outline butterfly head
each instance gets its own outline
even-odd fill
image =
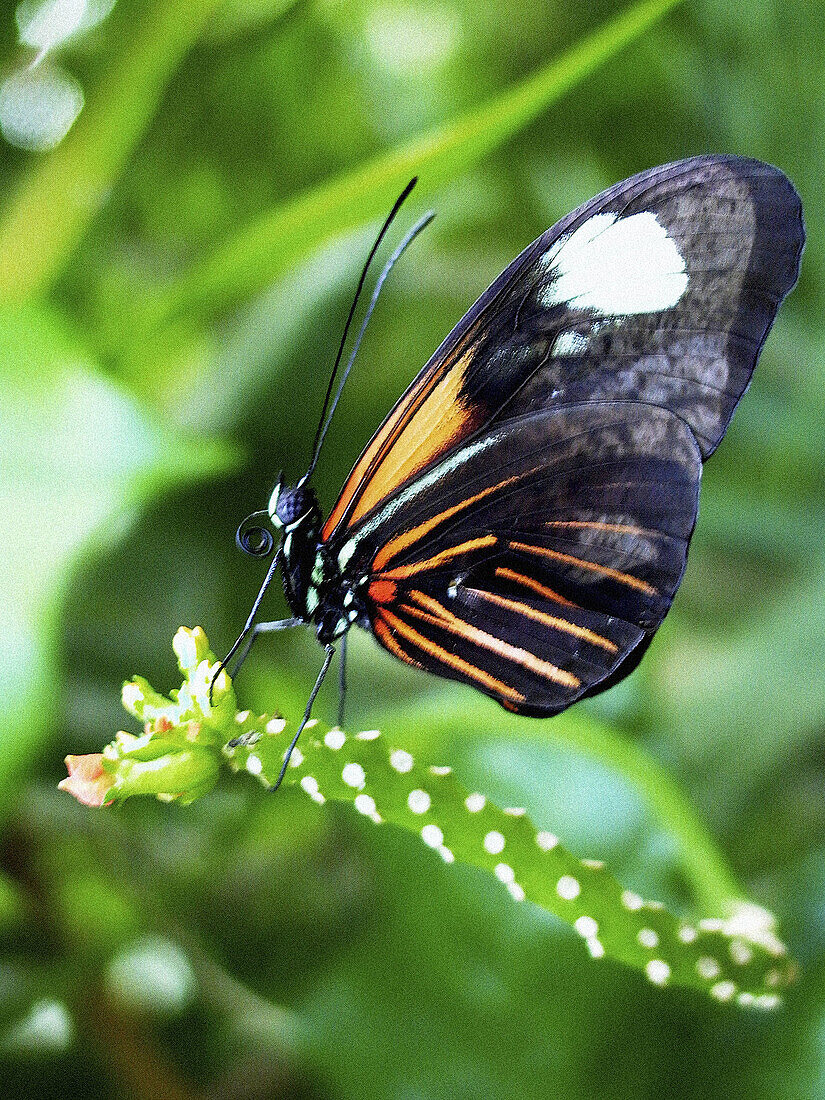
[[[271,523],[278,530],[283,530],[287,535],[300,528],[318,527],[321,515],[315,491],[308,485],[301,482],[292,487],[285,487],[280,477],[271,495],[267,509]]]

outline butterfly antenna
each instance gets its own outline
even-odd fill
[[[314,470],[316,465],[328,421],[327,412],[332,394],[338,369],[342,360],[347,338],[370,265],[387,231],[402,205],[417,183],[417,177],[413,177],[396,200],[377,237],[364,264],[343,332],[328,385],[312,447],[312,458],[309,468],[301,481],[305,482]]]
[[[383,285],[395,264],[412,241],[435,217],[435,211],[430,211],[415,223],[402,240],[387,262],[379,277],[347,363],[334,398],[330,406],[307,477],[314,470],[320,449],[358,352],[368,324],[374,310]]]

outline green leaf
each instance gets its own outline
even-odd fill
[[[741,1006],[769,1009],[780,1003],[780,991],[795,978],[796,969],[775,933],[773,916],[762,907],[731,897],[717,914],[695,921],[682,919],[658,904],[623,888],[598,859],[578,859],[549,831],[536,828],[522,808],[499,808],[480,792],[469,792],[455,779],[449,766],[424,766],[375,729],[348,735],[336,727],[323,733],[313,719],[292,755],[284,782],[301,788],[313,803],[322,806],[329,800],[345,802],[377,826],[391,824],[414,835],[446,863],[461,862],[495,875],[514,902],[530,900],[574,927],[593,959],[611,958],[641,971],[655,985],[675,984],[699,990],[721,1002],[734,1001]],[[124,685],[123,705],[146,726],[142,737],[121,733],[101,756],[111,783],[105,797],[115,801],[138,793],[191,801],[213,786],[217,759],[223,755],[233,770],[250,774],[271,790],[291,738],[285,719],[236,710],[232,683],[210,651],[204,631],[180,629],[173,643],[184,680],[181,689],[166,700],[141,678]],[[60,786],[84,800],[69,778]],[[148,766],[133,780],[137,762]],[[98,756],[79,759],[97,764]]]
[[[184,278],[162,292],[147,308],[146,324],[157,325],[184,310],[219,308],[264,287],[313,249],[386,210],[412,176],[419,175],[421,193],[428,194],[441,183],[458,175],[521,129],[583,79],[643,33],[676,4],[679,0],[643,0],[612,20],[520,84],[477,109],[421,135],[346,174],[287,201],[240,230]]]
[[[24,303],[50,286],[107,197],[111,187],[155,113],[167,83],[221,0],[163,0],[155,3],[120,3],[109,28],[112,42],[118,44],[107,60],[107,78],[87,96],[86,106],[67,138],[44,158],[34,161],[0,217],[0,302]]]
[[[123,534],[140,505],[172,486],[208,476],[228,467],[234,458],[225,447],[173,434],[148,418],[135,401],[99,373],[79,340],[56,315],[42,309],[0,310],[0,374],[4,391],[0,414],[0,516],[0,551],[3,567],[0,577],[0,713],[0,807],[4,806],[47,728],[59,683],[57,652],[58,614],[62,597],[81,554]]]

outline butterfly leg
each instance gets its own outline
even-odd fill
[[[277,791],[283,779],[293,751],[302,732],[310,718],[313,704],[329,669],[335,652],[335,647],[327,645],[325,649],[325,656],[323,664],[309,697],[303,717],[293,738],[285,754],[279,774],[274,784],[269,789],[271,793]]]
[[[292,617],[286,619],[256,624],[250,628],[247,640],[237,657],[233,670],[230,674],[234,679],[248,656],[257,637],[261,633],[274,632],[291,628],[303,624],[303,619]]]
[[[340,643],[339,666],[339,692],[337,722],[338,727],[342,729],[344,724],[345,716],[345,707],[346,689],[347,685],[346,676],[347,633],[345,633],[341,636]]]

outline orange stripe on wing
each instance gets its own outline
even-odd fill
[[[487,487],[476,494],[441,512],[406,532],[390,540],[378,552],[372,566],[372,571],[379,572],[393,557],[422,538],[438,525],[487,496],[513,483],[524,475],[515,475],[492,486]]]
[[[372,624],[375,633],[379,640],[390,653],[406,663],[418,668],[424,668],[421,664],[407,653],[399,644],[393,635],[388,625],[381,617],[376,617]]]
[[[500,656],[560,685],[575,689],[581,685],[580,679],[573,674],[539,658],[528,650],[510,644],[464,621],[435,600],[418,591],[410,591],[409,596],[428,611],[422,611],[407,604],[405,610],[426,622],[444,629]]]
[[[549,587],[544,585],[527,575],[519,573],[506,567],[498,567],[494,570],[496,575],[520,584],[542,596],[569,607],[574,608],[580,608],[580,606],[562,596]]]
[[[490,602],[548,626],[581,639],[612,653],[618,652],[618,646],[608,639],[585,627],[580,626],[565,619],[545,613],[527,604],[479,589],[467,589],[477,596]]]
[[[449,652],[427,638],[397,616],[385,609],[381,614],[397,632],[439,662],[462,673],[475,682],[489,688],[504,698],[514,702],[524,702],[527,698],[515,689],[455,654]]]
[[[510,548],[574,565],[582,569],[599,573],[621,583],[650,595],[658,595],[658,590],[647,582],[626,573],[583,559],[546,548],[513,541],[509,543]]]
[[[452,362],[443,364],[443,368],[415,380],[358,460],[333,511],[323,527],[322,536],[326,541],[351,507],[345,522],[349,528],[426,465],[457,444],[479,425],[484,410],[464,403],[461,396],[466,374],[472,363],[472,350],[468,350]]]
[[[495,536],[489,535],[473,539],[446,549],[430,558],[403,566],[380,573],[381,578],[385,580],[401,580],[438,567],[456,557],[472,551],[496,545],[497,540]]]

